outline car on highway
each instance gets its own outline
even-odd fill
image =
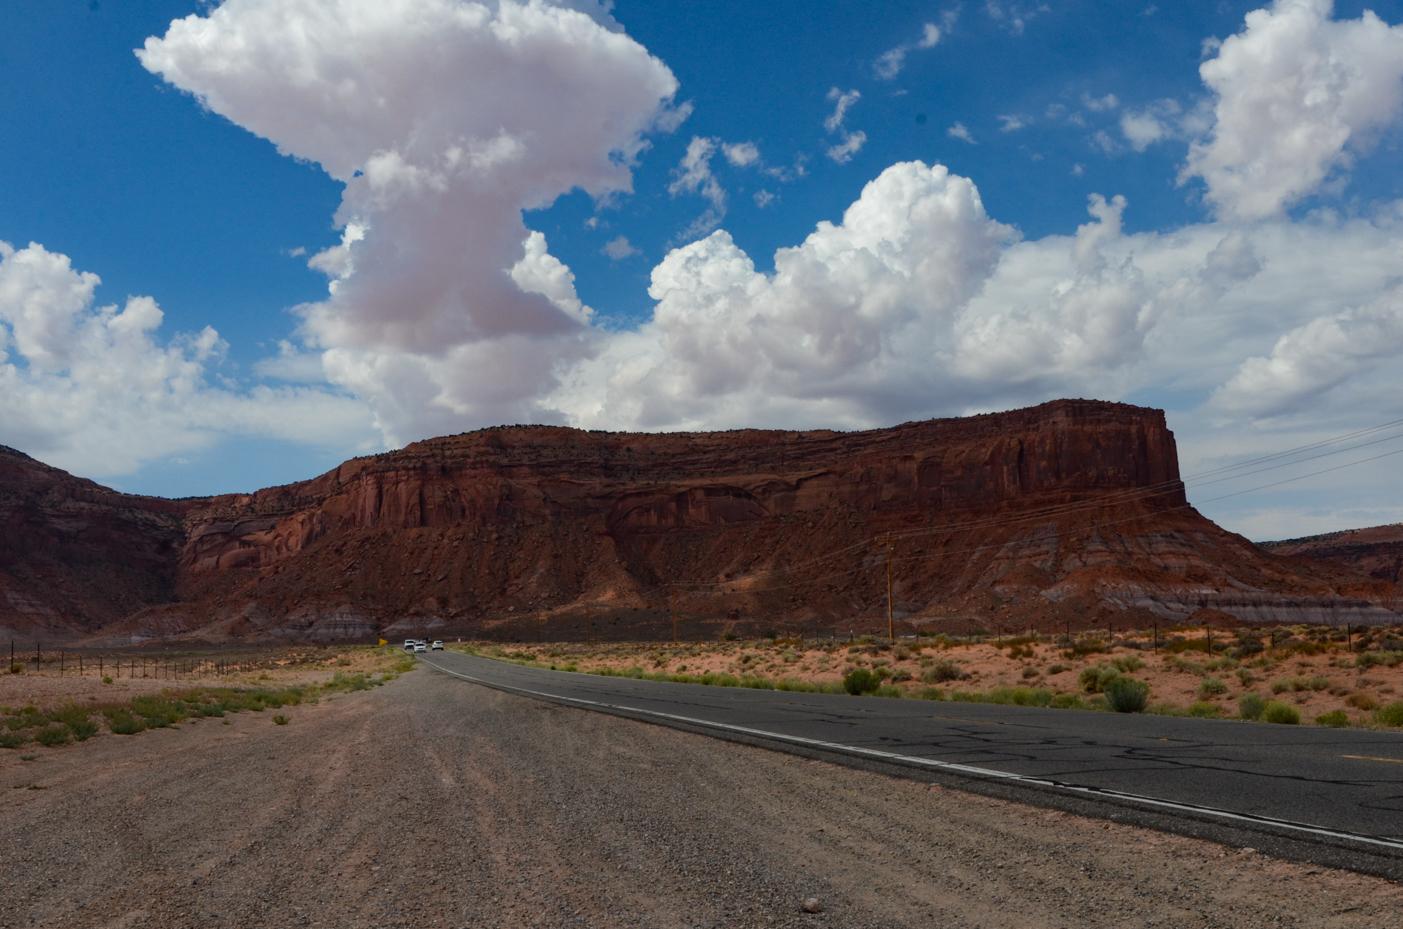
[[[413,653],[425,653],[428,649],[424,642],[420,641],[415,643],[413,647]]]
[[[440,651],[444,650],[444,643],[440,640],[435,640],[432,644],[431,649]]]
[[[404,650],[411,652],[414,650],[414,646],[417,644],[417,640],[413,639],[406,639],[404,645]]]

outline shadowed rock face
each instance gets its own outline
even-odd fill
[[[138,609],[174,598],[177,558],[186,535],[181,519],[186,503],[121,494],[43,464],[19,452],[0,445],[0,635],[6,630],[28,636],[62,637],[125,617]]]
[[[1296,539],[1262,543],[1263,548],[1278,555],[1304,556],[1331,561],[1344,565],[1362,574],[1397,584],[1403,581],[1403,524],[1388,525],[1331,533]]]
[[[175,635],[337,638],[413,628],[479,628],[535,616],[569,628],[586,613],[623,626],[663,618],[673,605],[690,620],[736,614],[763,624],[812,628],[886,621],[886,544],[891,537],[894,613],[910,622],[940,628],[1100,623],[1113,615],[1182,617],[1208,606],[1251,620],[1387,622],[1395,587],[1328,564],[1277,558],[1199,516],[1185,501],[1174,444],[1160,411],[1092,401],[1058,401],[1029,409],[854,433],[741,430],[721,433],[615,434],[550,427],[505,427],[420,442],[395,452],[351,461],[313,480],[257,492],[175,502],[126,497],[62,475],[80,493],[102,493],[142,514],[167,561],[153,566],[142,609],[105,631],[120,636]],[[111,612],[81,622],[89,630],[111,618]]]

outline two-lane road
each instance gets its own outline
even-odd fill
[[[542,699],[967,787],[975,790],[1269,850],[1283,855],[1403,878],[1403,733],[907,700],[891,700],[659,683],[535,669],[448,652],[424,657],[426,664],[461,679]]]

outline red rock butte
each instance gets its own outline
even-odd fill
[[[824,634],[887,628],[887,558],[891,559],[893,613],[905,632],[1146,625],[1222,613],[1243,621],[1396,623],[1403,599],[1396,584],[1330,561],[1274,554],[1213,524],[1187,504],[1173,439],[1161,411],[1098,401],[1062,400],[1011,412],[917,422],[865,432],[746,430],[706,433],[624,434],[541,426],[500,427],[415,443],[400,450],[352,460],[315,479],[247,494],[173,500],[119,494],[6,449],[0,456],[0,623],[23,635],[131,643],[151,639],[345,639],[414,631],[535,638],[609,637],[671,637],[673,611],[686,639],[736,628]]]

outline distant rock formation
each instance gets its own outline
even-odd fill
[[[1262,543],[1263,548],[1278,555],[1303,556],[1326,560],[1345,565],[1362,574],[1397,584],[1403,582],[1403,523],[1343,531],[1294,539]]]
[[[1207,608],[1252,621],[1396,622],[1399,587],[1328,562],[1278,557],[1214,525],[1186,504],[1173,436],[1160,411],[1094,401],[1064,400],[1006,413],[919,422],[864,432],[739,430],[713,433],[623,434],[537,426],[501,427],[416,443],[396,452],[352,460],[313,480],[243,495],[172,501],[124,496],[10,453],[16,465],[0,473],[0,503],[42,471],[49,489],[31,502],[26,520],[5,523],[5,588],[81,631],[119,641],[168,636],[333,639],[421,629],[575,636],[591,616],[596,634],[620,635],[670,622],[674,605],[685,630],[721,629],[733,614],[745,625],[783,629],[886,628],[888,539],[896,615],[907,629],[1076,627],[1182,618]],[[35,584],[27,539],[55,537],[63,513],[101,499],[106,534],[71,533],[47,563],[70,581]],[[120,602],[101,610],[95,595],[59,597],[96,564],[125,585]],[[0,622],[22,626],[29,615],[0,603]],[[123,532],[137,534],[130,545],[113,545]]]
[[[144,607],[175,598],[176,562],[187,535],[181,519],[190,506],[187,502],[125,495],[43,464],[21,453],[0,445],[0,635],[66,637],[127,616]]]

